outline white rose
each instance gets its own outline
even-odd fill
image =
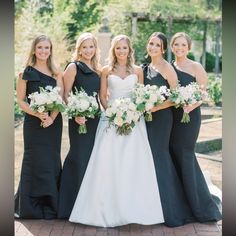
[[[38,109],[39,114],[40,113],[44,112],[45,108],[44,106],[40,106]]]
[[[115,124],[120,127],[120,126],[124,125],[122,124],[124,123],[122,118],[120,117],[115,117],[114,121],[114,125]]]
[[[41,105],[46,104],[47,100],[47,98],[42,94],[37,94],[39,95],[35,97],[35,102],[37,105]]]
[[[90,104],[88,100],[85,99],[81,99],[79,102],[79,107],[80,111],[85,111],[89,108]]]
[[[148,111],[153,108],[153,103],[151,103],[149,102],[145,104],[145,110]]]
[[[152,102],[153,103],[157,101],[157,95],[155,94],[151,94],[149,99],[151,103]]]

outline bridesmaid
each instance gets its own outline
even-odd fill
[[[91,153],[94,143],[95,136],[99,118],[91,119],[86,119],[83,117],[77,117],[74,119],[69,119],[69,132],[70,148],[64,163],[62,172],[59,199],[59,207],[58,218],[68,219],[70,215],[84,175]],[[100,85],[100,74],[98,62],[99,56],[96,39],[90,32],[81,34],[76,43],[75,51],[72,58],[72,62],[67,66],[64,72],[65,100],[66,102],[70,91],[75,92],[76,87],[79,91],[81,87],[86,91],[88,95],[93,95],[94,92],[99,93]],[[79,134],[77,131],[79,124],[83,124],[86,121],[87,130],[87,134]]]
[[[32,111],[29,106],[30,100],[27,96],[34,92],[39,91],[39,87],[45,87],[49,85],[53,87],[57,86],[61,87],[61,97],[63,89],[62,74],[56,69],[52,59],[52,44],[50,39],[46,35],[41,35],[34,39],[24,72],[20,74],[17,83],[17,100],[19,105],[25,114],[23,129],[24,149],[24,153],[19,186],[15,198],[15,216],[20,218],[43,219],[57,218],[58,194],[59,180],[61,172],[61,159],[60,155],[62,132],[62,118],[61,114],[55,111],[49,113],[40,113]]]
[[[152,109],[151,108],[153,120],[150,122],[146,122],[148,137],[153,156],[160,193],[164,216],[166,225],[174,227],[182,225],[189,221],[192,217],[191,211],[188,205],[181,183],[174,166],[169,151],[169,143],[172,124],[173,119],[171,109],[172,104],[168,99],[162,104],[157,106]],[[158,87],[165,86],[173,88],[177,86],[177,76],[173,68],[163,57],[167,48],[167,38],[162,32],[155,32],[149,37],[146,48],[152,63],[143,65],[144,77],[144,84],[157,85]]]
[[[198,136],[201,123],[200,102],[198,102],[191,106],[187,106],[183,109],[179,108],[177,109],[173,108],[173,125],[171,133],[170,146],[170,150],[177,169],[178,173],[181,178],[185,192],[193,214],[197,221],[201,222],[214,221],[219,221],[222,217],[220,212],[210,193],[202,172],[196,158],[194,149]],[[185,32],[178,32],[171,38],[171,47],[176,59],[172,64],[177,74],[181,86],[185,86],[192,82],[197,82],[204,88],[206,88],[207,80],[207,75],[202,65],[187,58],[187,54],[191,48],[191,39]],[[180,122],[184,111],[189,113],[191,121],[186,124]]]

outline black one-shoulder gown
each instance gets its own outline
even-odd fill
[[[200,128],[201,122],[201,116],[200,107],[198,107],[189,113],[190,117],[190,123],[181,123],[183,112],[182,108],[177,109],[173,107],[172,109],[173,115],[173,124],[171,133],[170,146],[170,151],[178,173],[182,181],[185,192],[192,211],[194,216],[199,222],[216,221],[220,220],[222,217],[215,200],[218,200],[213,197],[210,193],[206,182],[197,160],[195,153],[195,146],[198,136]],[[189,74],[179,70],[172,64],[177,74],[179,82],[181,86],[186,86],[192,82],[196,82],[196,78]]]
[[[88,118],[86,123],[87,129],[87,134],[80,134],[77,132],[79,125],[76,123],[74,118],[69,120],[69,134],[70,148],[65,160],[63,167],[60,188],[59,201],[59,205],[58,218],[68,219],[70,215],[86,170],[90,157],[94,143],[97,127],[99,120],[98,116],[94,119]],[[76,87],[79,91],[81,87],[84,89],[87,94],[91,96],[95,92],[98,94],[100,87],[100,78],[98,74],[94,71],[89,68],[85,63],[79,61],[75,63],[76,65],[77,71],[72,89],[74,93]]]
[[[58,198],[58,193],[61,170],[61,149],[62,127],[62,115],[59,113],[51,126],[44,128],[40,126],[41,120],[33,115],[25,114],[23,127],[24,149],[24,153],[19,185],[15,198],[15,215],[21,218],[42,219],[48,219],[57,218]],[[56,84],[56,80],[50,76],[44,74],[32,67],[27,67],[24,72],[23,79],[27,81],[27,88],[26,93],[27,97],[31,93],[39,91],[39,87],[45,87],[49,85],[55,88]],[[30,102],[29,97],[27,102]]]
[[[166,225],[174,227],[182,225],[193,220],[192,214],[190,209],[179,177],[177,173],[170,154],[169,149],[170,134],[172,126],[173,120],[173,116],[170,108],[166,108],[152,113],[153,120],[150,122],[146,122],[148,137],[153,156],[159,189],[165,223]],[[157,85],[158,87],[163,86],[169,87],[168,81],[164,79],[162,75],[148,65],[142,65],[144,73],[144,84]]]

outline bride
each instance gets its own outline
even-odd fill
[[[70,216],[69,221],[89,225],[105,227],[112,227],[134,223],[146,225],[155,224],[164,222],[162,209],[151,150],[148,141],[145,123],[143,118],[138,122],[131,133],[125,136],[118,135],[114,127],[108,127],[108,119],[103,115],[100,119],[96,135],[95,142],[85,175]],[[122,97],[130,97],[132,89],[137,82],[143,83],[143,74],[142,69],[134,64],[133,51],[129,38],[124,35],[119,35],[113,38],[109,54],[109,64],[103,68],[102,72],[100,98],[102,104],[105,110],[112,100]]]

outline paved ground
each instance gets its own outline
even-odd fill
[[[67,221],[59,220],[15,220],[15,235],[18,236],[34,235],[45,236],[57,236],[61,235],[66,236],[72,235],[89,236],[143,236],[186,236],[184,235],[193,236],[215,236],[222,235],[222,222],[201,224],[199,223],[188,224],[184,226],[173,228],[169,228],[163,225],[163,224],[151,226],[143,226],[134,224],[126,226],[106,229],[97,227],[90,227],[79,224],[74,224]],[[198,160],[203,171],[209,171],[213,183],[222,189],[222,162],[199,157]],[[18,185],[21,166],[23,149],[22,136],[22,124],[15,129],[15,191]],[[199,138],[199,140],[204,140],[210,138],[218,138],[222,136],[222,119],[213,122],[209,122],[206,120],[202,123]],[[62,162],[68,150],[68,138],[67,133],[68,131],[67,122],[64,122],[62,146]],[[215,155],[221,156],[221,152],[217,152]],[[202,113],[208,113],[207,108]],[[217,111],[217,117],[219,116],[218,111]]]
[[[104,228],[84,226],[85,225],[71,223],[67,221],[57,220],[45,221],[47,220],[23,220],[19,221],[15,221],[15,236],[27,236],[31,235],[46,236],[106,236],[221,236],[221,229],[215,223],[199,224],[200,223],[188,224],[183,226],[172,228],[167,227],[162,224],[150,226],[143,226],[135,224],[128,225],[120,227],[112,228]]]

